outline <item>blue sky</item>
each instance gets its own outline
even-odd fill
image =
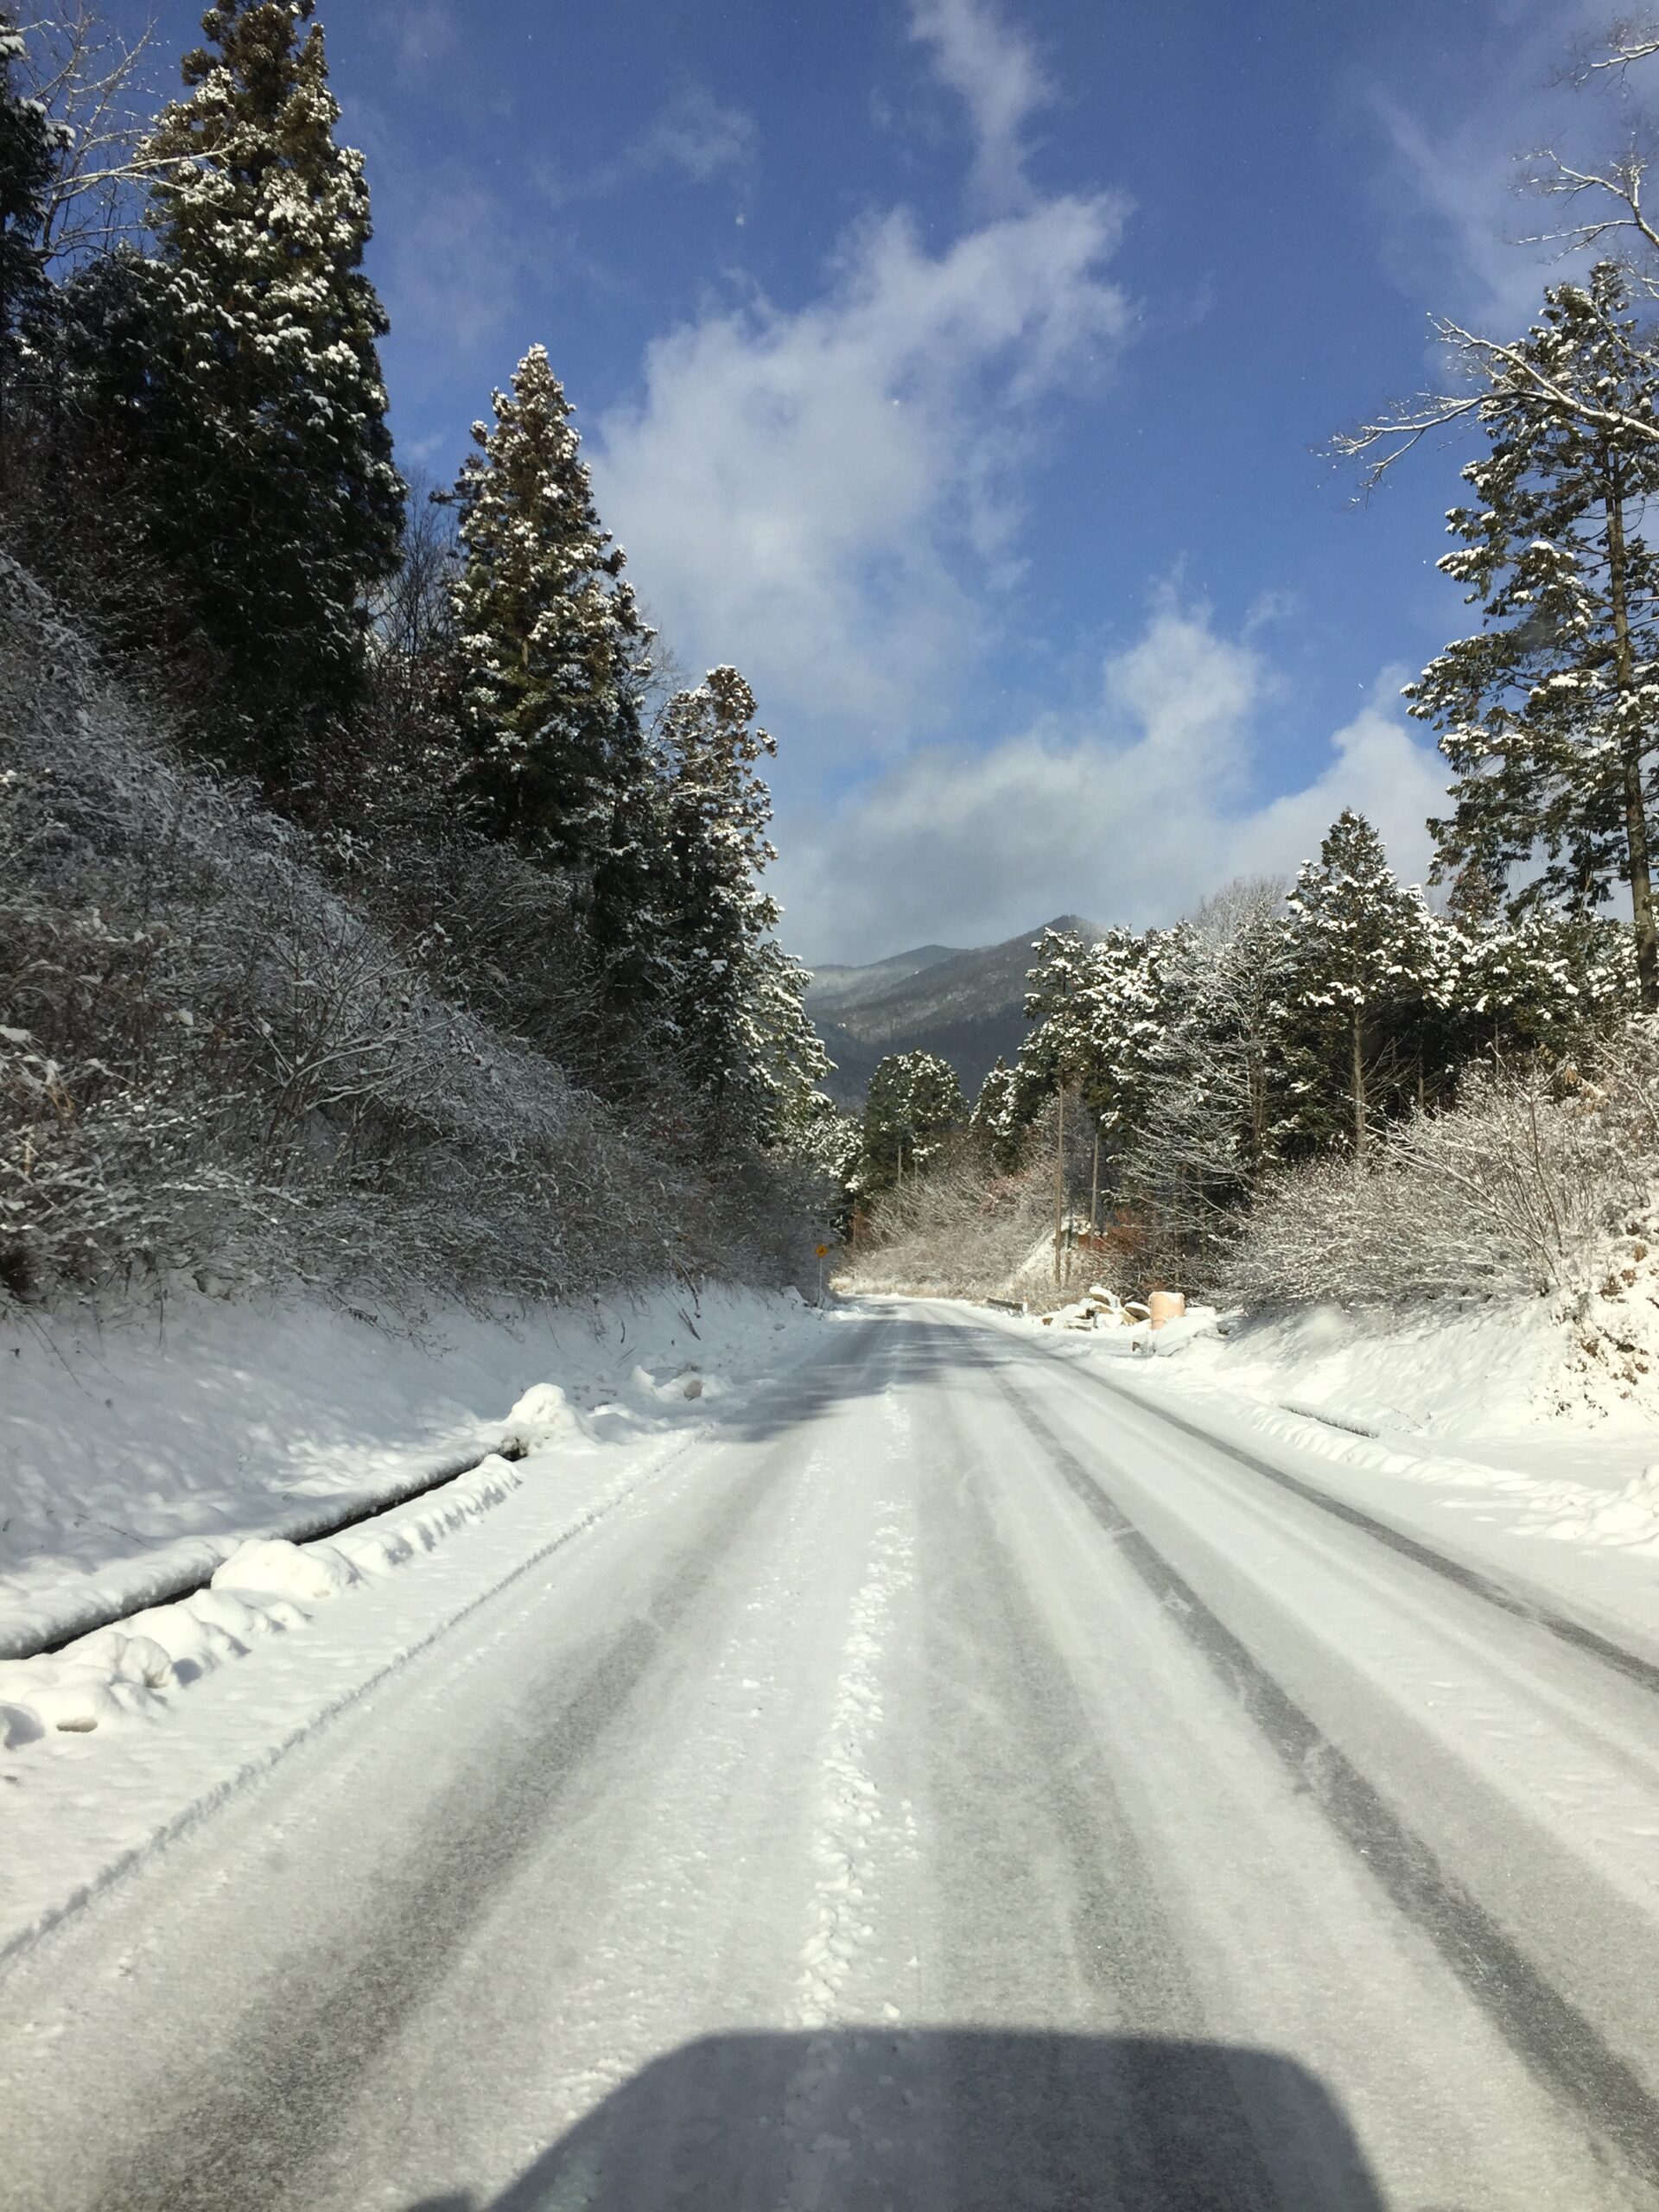
[[[1507,327],[1529,315],[1548,271],[1510,240],[1539,219],[1510,190],[1512,156],[1547,139],[1581,147],[1610,127],[1606,105],[1551,85],[1568,38],[1606,11],[1573,0],[1396,0],[1368,10],[1294,0],[845,0],[834,10],[740,0],[322,0],[346,134],[368,153],[378,226],[372,266],[395,325],[385,357],[404,466],[452,475],[471,422],[531,341],[544,341],[578,410],[601,503],[643,598],[686,671],[730,659],[751,677],[782,752],[774,776],[785,940],[810,958],[864,959],[916,941],[986,942],[1065,909],[1140,923],[1170,919],[1231,874],[1293,868],[1344,803],[1371,811],[1405,874],[1421,874],[1440,775],[1433,749],[1399,709],[1398,683],[1459,628],[1459,594],[1433,571],[1459,454],[1427,453],[1365,508],[1318,450],[1333,430],[1427,378],[1431,310]],[[198,11],[167,0],[162,36],[181,49]]]

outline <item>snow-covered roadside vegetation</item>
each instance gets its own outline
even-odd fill
[[[407,1410],[446,1395],[498,1415],[526,1381],[512,1347],[662,1291],[687,1312],[711,1281],[777,1293],[808,1275],[830,1187],[815,1158],[823,1054],[801,1009],[805,975],[777,944],[757,702],[732,667],[686,684],[667,677],[594,502],[571,410],[543,348],[531,347],[476,429],[473,454],[440,504],[413,495],[395,468],[378,350],[386,316],[362,265],[371,219],[363,158],[343,144],[312,0],[250,0],[207,15],[177,98],[149,112],[135,54],[97,14],[0,13],[0,1395],[9,1469],[0,1487],[0,1576],[33,1573],[57,1529],[131,1530],[137,1551],[238,1531],[257,1495],[327,1479],[284,1433],[330,1440],[335,1482],[366,1481],[370,1405],[391,1457],[420,1428]],[[315,1342],[308,1402],[273,1379],[300,1342]],[[379,1378],[344,1421],[328,1394],[352,1363]],[[188,1442],[220,1422],[214,1471]],[[248,1443],[255,1402],[272,1435]]]
[[[17,565],[0,560],[0,1284],[22,1304],[210,1281],[229,1290],[298,1280],[388,1294],[429,1283],[460,1294],[550,1296],[613,1288],[675,1264],[708,1264],[694,1177],[682,1162],[566,1076],[555,1057],[473,1013],[430,968],[428,947],[378,923],[328,882],[312,843],[296,827],[190,766],[96,664]],[[462,895],[492,905],[493,927],[513,927],[512,867],[481,872]]]
[[[938,1092],[927,1119],[911,1109],[925,1090],[915,1071],[896,1064],[872,1097],[848,1179],[861,1211],[857,1254],[847,1279],[861,1286],[1033,1298],[1060,1305],[1088,1280],[1136,1297],[1160,1285],[1254,1306],[1325,1300],[1381,1307],[1430,1300],[1540,1295],[1575,1313],[1642,1260],[1659,1188],[1659,1035],[1636,1007],[1627,933],[1614,921],[1459,922],[1434,915],[1418,892],[1397,885],[1366,825],[1348,817],[1287,898],[1271,885],[1245,887],[1171,931],[1112,932],[1096,947],[1051,932],[1035,949],[1029,1039],[1015,1068],[993,1071],[973,1111]],[[899,1141],[910,1164],[901,1180],[892,1161]]]
[[[247,1649],[248,1638],[302,1622],[308,1607],[419,1558],[451,1530],[498,1504],[527,1478],[543,1486],[569,1480],[575,1462],[689,1430],[747,1384],[794,1364],[822,1344],[823,1317],[796,1296],[719,1289],[493,1319],[454,1306],[388,1333],[318,1300],[176,1300],[160,1333],[154,1316],[112,1326],[51,1317],[0,1329],[7,1433],[0,1459],[0,1717],[19,1744],[51,1727],[86,1728],[143,1707]],[[374,1507],[444,1466],[467,1471],[377,1516]],[[305,1537],[349,1513],[365,1518],[321,1541]],[[73,1637],[55,1656],[16,1663],[15,1656]],[[154,1602],[210,1580],[213,1586],[175,1602]]]
[[[878,1068],[861,1126],[847,1132],[851,1284],[987,1296],[1045,1295],[1057,1307],[1092,1280],[1122,1295],[1163,1287],[1273,1317],[1333,1304],[1377,1343],[1502,1313],[1527,1337],[1541,1315],[1551,1350],[1535,1381],[1572,1414],[1658,1410],[1652,1251],[1659,1242],[1659,914],[1653,879],[1653,807],[1659,792],[1659,571],[1649,538],[1659,472],[1656,239],[1641,207],[1649,159],[1641,134],[1602,170],[1537,163],[1528,181],[1573,207],[1561,241],[1585,254],[1573,280],[1552,284],[1526,332],[1494,337],[1443,322],[1446,383],[1335,442],[1376,483],[1440,428],[1474,434],[1441,567],[1476,615],[1404,692],[1412,713],[1435,728],[1450,773],[1446,806],[1431,823],[1438,900],[1396,880],[1370,822],[1345,810],[1293,883],[1237,883],[1173,928],[1109,931],[1098,943],[1052,929],[1033,950],[1027,1040],[1015,1065],[993,1070],[971,1111],[917,1054]],[[1615,67],[1636,95],[1659,46],[1628,24],[1612,27],[1585,73]],[[1048,1189],[1052,1262],[1042,1287],[1039,1248],[1020,1251]]]
[[[873,1099],[852,1179],[865,1208],[844,1284],[859,1289],[1010,1299],[1060,1308],[1092,1281],[1130,1300],[1161,1286],[1258,1315],[1336,1306],[1379,1338],[1418,1319],[1432,1335],[1476,1308],[1545,1319],[1552,1348],[1531,1377],[1528,1397],[1581,1421],[1622,1403],[1659,1413],[1659,1030],[1635,1007],[1624,934],[1614,922],[1467,925],[1440,919],[1390,879],[1372,840],[1365,874],[1343,873],[1331,845],[1282,906],[1268,887],[1253,888],[1192,925],[1090,947],[1051,937],[1036,949],[1029,1045],[1017,1068],[992,1075],[972,1116],[957,1106],[905,1124],[911,1173],[884,1179],[879,1112],[922,1087],[897,1066]],[[1357,825],[1340,825],[1332,842],[1361,843]]]

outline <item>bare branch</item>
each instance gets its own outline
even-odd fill
[[[1488,394],[1474,391],[1467,394],[1421,394],[1379,419],[1335,436],[1330,449],[1341,459],[1368,459],[1363,480],[1365,490],[1374,489],[1395,464],[1410,452],[1433,430],[1449,427],[1478,412]]]
[[[1647,15],[1615,20],[1599,36],[1580,46],[1566,73],[1566,81],[1582,87],[1599,77],[1611,74],[1622,78],[1630,67],[1659,53],[1659,18]]]
[[[1529,173],[1528,184],[1543,196],[1576,202],[1587,195],[1599,194],[1611,205],[1607,211],[1556,232],[1534,233],[1517,241],[1522,245],[1554,245],[1565,254],[1593,250],[1620,232],[1634,233],[1655,257],[1659,259],[1659,232],[1643,204],[1643,188],[1649,164],[1647,157],[1631,147],[1604,172],[1577,168],[1550,151],[1537,157],[1548,167]]]
[[[1506,342],[1485,337],[1444,319],[1436,319],[1434,331],[1468,372],[1480,378],[1480,387],[1465,391],[1421,394],[1384,416],[1333,438],[1331,449],[1341,459],[1369,459],[1363,480],[1366,490],[1373,489],[1394,465],[1433,430],[1459,423],[1504,396],[1528,400],[1586,429],[1649,444],[1659,444],[1659,420],[1605,403],[1595,395],[1550,375],[1520,342]],[[1596,319],[1612,334],[1605,315]]]
[[[140,218],[138,187],[158,165],[143,158],[141,149],[154,112],[156,96],[148,74],[157,35],[154,16],[131,38],[110,24],[92,0],[35,0],[19,11],[26,45],[22,72],[29,94],[41,104],[56,130],[59,145],[55,175],[48,194],[42,238],[49,261],[71,262],[108,249],[137,227]]]

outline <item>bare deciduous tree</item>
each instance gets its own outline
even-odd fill
[[[1334,439],[1336,455],[1363,462],[1363,488],[1373,489],[1395,463],[1428,435],[1478,416],[1484,401],[1497,389],[1528,404],[1540,415],[1573,424],[1588,434],[1659,446],[1659,414],[1624,405],[1591,382],[1554,374],[1524,340],[1504,340],[1438,316],[1431,327],[1446,350],[1450,373],[1444,388],[1416,393]],[[1592,255],[1619,264],[1635,291],[1659,299],[1659,225],[1647,203],[1647,186],[1655,156],[1651,130],[1638,124],[1618,149],[1598,162],[1575,162],[1547,148],[1522,162],[1519,177],[1523,188],[1565,207],[1568,218],[1560,228],[1532,233],[1516,243],[1554,247],[1563,258]],[[1618,20],[1577,51],[1565,79],[1581,88],[1659,56],[1659,19],[1645,17]],[[1619,334],[1610,320],[1601,335],[1613,342]]]
[[[29,0],[18,12],[26,48],[21,73],[31,96],[41,102],[55,129],[57,169],[48,193],[42,241],[48,261],[72,263],[109,248],[140,226],[144,178],[155,166],[139,150],[156,105],[149,75],[157,35],[153,16],[132,35],[117,29],[90,0]]]

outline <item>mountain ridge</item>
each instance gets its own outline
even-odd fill
[[[1046,928],[1067,930],[1093,943],[1103,933],[1100,927],[1076,915],[1062,915],[993,945],[962,950],[927,944],[861,967],[832,966],[816,971],[805,1003],[836,1066],[826,1088],[842,1105],[861,1106],[875,1065],[890,1052],[927,1050],[951,1064],[970,1100],[997,1058],[1013,1058],[1026,1032],[1023,1002],[1033,948]]]

